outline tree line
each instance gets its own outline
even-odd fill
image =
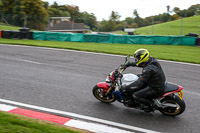
[[[175,7],[171,10],[170,11],[170,6],[166,6],[166,12],[158,15],[150,16],[145,18],[141,18],[137,10],[135,10],[133,11],[133,15],[134,16],[125,18],[125,20],[121,21],[120,22],[120,18],[121,16],[116,12],[112,11],[111,15],[109,19],[110,20],[103,20],[100,24],[101,31],[111,31],[122,30],[125,28],[137,28],[147,26],[154,24],[158,24],[161,23],[175,20],[180,19],[185,17],[189,17],[197,15],[200,15],[200,4],[190,6],[188,9],[181,10],[179,7]]]
[[[133,16],[128,17],[121,21],[120,18],[121,17],[118,12],[112,11],[110,16],[107,20],[103,20],[100,22],[97,21],[96,16],[92,13],[84,12],[80,12],[79,7],[70,5],[59,5],[55,2],[51,5],[47,2],[40,0],[0,0],[0,13],[1,21],[7,22],[13,25],[22,27],[25,26],[31,28],[31,29],[44,30],[47,28],[50,17],[70,17],[72,22],[79,23],[83,23],[88,26],[91,30],[96,31],[107,32],[119,30],[123,30],[125,28],[135,28],[161,23],[178,19],[185,17],[188,17],[196,15],[200,15],[200,4],[190,6],[188,9],[180,10],[180,8],[176,7],[170,11],[170,6],[167,6],[166,13],[161,14],[144,18],[141,18],[137,10],[133,10]]]

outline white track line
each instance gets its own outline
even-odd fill
[[[98,133],[135,133],[133,132],[124,130],[108,126],[101,124],[94,123],[88,122],[77,120],[75,120],[71,119],[71,120],[65,123],[64,125],[77,128],[83,129]]]
[[[72,127],[81,129],[93,132],[102,133],[133,133],[135,132],[128,131],[114,127],[102,124],[93,123],[84,121],[76,120],[69,118],[68,118],[65,123],[58,123],[70,127]],[[32,114],[31,116],[27,115],[26,111],[31,111],[33,110],[27,110],[24,112],[23,112],[24,110],[19,111],[15,112],[11,112],[16,109],[17,109],[21,110],[18,107],[4,104],[0,104],[0,111],[10,112],[15,114],[19,114],[30,117],[47,121],[50,121],[56,123],[60,121],[60,118],[63,118],[64,120],[64,117],[56,116],[55,115],[49,116],[49,114],[47,113],[43,113],[43,115],[46,115],[44,119],[44,117],[41,117],[41,114],[38,114],[38,111],[33,111]],[[62,122],[64,122],[63,120]]]
[[[44,64],[42,63],[30,60],[21,59],[17,58],[13,58],[2,56],[0,56],[0,58],[3,58],[11,60],[15,60],[23,62],[31,63],[36,64]]]
[[[160,133],[152,130],[150,130],[146,129],[133,126],[123,124],[110,121],[105,120],[92,117],[82,115],[68,112],[61,111],[53,109],[46,108],[33,105],[26,104],[18,102],[2,99],[0,99],[0,103],[1,102],[14,105],[25,107],[33,109],[40,110],[46,112],[62,115],[63,115],[74,118],[81,119],[89,121],[92,121],[98,123],[105,124],[107,125],[116,127],[124,129],[136,131],[148,133]]]
[[[7,112],[11,110],[18,108],[13,106],[2,104],[0,104],[0,110],[3,111]]]

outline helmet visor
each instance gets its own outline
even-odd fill
[[[136,63],[140,60],[138,58],[134,58],[134,59]]]

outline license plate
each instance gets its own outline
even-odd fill
[[[182,101],[183,98],[183,94],[182,90],[178,93],[178,95]]]

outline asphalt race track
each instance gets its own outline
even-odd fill
[[[160,61],[169,82],[173,82],[181,85],[184,87],[183,94],[183,98],[186,103],[186,109],[184,113],[177,117],[170,117],[162,115],[160,112],[150,113],[145,113],[139,110],[128,108],[117,102],[110,104],[104,104],[100,102],[93,97],[92,90],[93,86],[100,81],[104,81],[107,75],[119,65],[124,62],[124,57],[90,53],[65,50],[48,49],[44,48],[6,45],[0,45],[0,98],[33,105],[70,112],[102,119],[147,129],[165,133],[199,133],[200,127],[200,81],[200,65],[194,65],[161,61]],[[141,72],[141,69],[137,68],[129,68],[126,72],[131,72],[137,74]]]

